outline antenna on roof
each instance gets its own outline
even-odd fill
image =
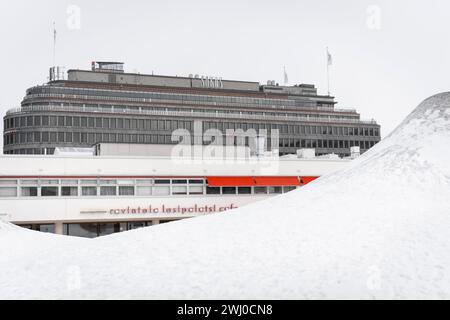
[[[53,22],[53,66],[56,66],[56,39],[57,35],[55,22]]]

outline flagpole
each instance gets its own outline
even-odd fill
[[[53,66],[55,66],[56,60],[56,29],[55,22],[53,22]]]
[[[328,96],[330,96],[330,89],[329,72],[329,54],[328,47],[326,47],[327,55],[327,86]]]

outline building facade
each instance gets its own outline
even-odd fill
[[[318,155],[333,153],[343,156],[350,156],[350,147],[359,146],[362,154],[380,140],[380,126],[373,120],[362,120],[356,110],[335,108],[335,97],[319,95],[314,85],[304,84],[289,86],[281,86],[272,81],[262,84],[256,82],[223,80],[218,78],[191,76],[181,77],[124,73],[122,63],[97,62],[92,64],[92,70],[69,70],[67,79],[62,80],[51,71],[49,83],[29,88],[19,108],[10,109],[4,117],[4,154],[52,154],[57,147],[90,147],[97,143],[175,144],[170,134],[176,129],[185,129],[191,133],[194,129],[194,121],[202,121],[202,130],[217,129],[224,133],[228,130],[254,130],[267,132],[267,149],[278,148],[280,155],[294,153],[301,148],[315,148]],[[276,129],[280,133],[276,148],[270,140],[271,132]],[[206,143],[193,139],[192,143]]]

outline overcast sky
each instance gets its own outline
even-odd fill
[[[53,63],[53,20],[56,24],[57,35],[56,64],[70,68],[89,69],[92,60],[115,60],[125,62],[125,71],[186,76],[191,73],[221,77],[225,79],[260,81],[264,83],[271,78],[283,84],[283,66],[286,66],[289,84],[314,83],[322,95],[327,93],[326,46],[334,59],[330,69],[331,81],[331,94],[335,96],[340,108],[356,108],[364,119],[374,118],[380,123],[383,137],[389,133],[417,104],[430,95],[448,90],[450,63],[450,1],[366,1],[362,0],[346,1],[319,0],[313,1],[264,0],[254,1],[233,0],[223,1],[161,1],[80,1],[26,1],[16,0],[0,2],[0,24],[2,73],[1,81],[0,108],[2,117],[9,108],[19,106],[27,88],[47,81],[48,69]]]

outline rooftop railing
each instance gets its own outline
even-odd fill
[[[372,124],[376,124],[376,120],[346,119],[333,118],[329,116],[326,118],[322,117],[302,116],[274,115],[254,115],[242,113],[201,112],[195,111],[194,110],[188,111],[156,110],[150,110],[145,108],[133,109],[120,109],[100,107],[96,108],[89,107],[69,106],[47,105],[40,105],[38,106],[28,106],[11,109],[7,111],[7,115],[24,113],[48,111],[57,112],[61,112],[98,113],[103,113],[129,115],[145,115],[168,116],[188,117],[207,118],[226,118],[237,119],[286,121],[309,122],[345,123]]]
[[[294,100],[272,100],[278,102],[275,104],[262,104],[254,103],[244,98],[240,102],[222,101],[207,101],[186,99],[174,99],[152,98],[124,97],[104,95],[81,95],[53,93],[36,93],[34,94],[27,94],[24,100],[40,98],[54,98],[67,99],[90,100],[119,101],[125,102],[146,103],[176,103],[186,105],[222,106],[239,107],[247,106],[248,107],[272,109],[280,109],[293,108],[305,111],[324,111],[342,113],[356,113],[356,109],[341,109],[332,107],[316,106],[296,106]],[[314,102],[304,102],[312,104]]]

